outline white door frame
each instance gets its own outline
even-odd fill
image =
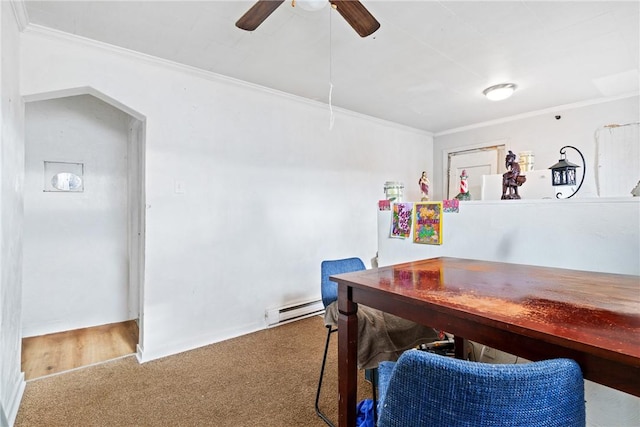
[[[128,146],[129,163],[127,168],[130,180],[128,192],[129,232],[129,292],[137,292],[137,302],[134,297],[135,308],[129,305],[129,314],[137,314],[139,332],[137,354],[138,360],[140,360],[144,341],[143,339],[145,266],[146,194],[145,170],[146,160],[146,116],[113,98],[91,87],[77,87],[55,91],[32,94],[23,96],[23,102],[34,102],[80,95],[90,95],[131,116]]]
[[[145,216],[146,210],[145,187],[145,163],[146,121],[132,116],[129,127],[128,156],[128,181],[129,185],[128,192],[128,225],[129,231],[128,235],[129,245],[129,315],[138,319],[139,334],[136,352],[141,355],[143,347],[143,312],[144,306],[143,302],[145,270]]]
[[[503,138],[466,146],[447,148],[442,150],[442,175],[441,179],[442,185],[442,191],[443,199],[448,198],[449,180],[449,161],[450,155],[457,153],[469,152],[479,150],[498,148],[499,151],[501,149],[505,151],[510,149],[508,138]]]

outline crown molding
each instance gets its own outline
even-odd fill
[[[527,118],[553,113],[600,104],[628,98],[640,96],[640,92],[636,91],[628,92],[619,95],[589,100],[552,107],[526,113],[510,116],[499,119],[488,121],[442,131],[434,134],[433,136],[437,137],[472,130],[489,126],[496,125]]]
[[[196,77],[211,81],[230,84],[288,99],[294,101],[321,108],[327,108],[332,112],[369,121],[378,124],[399,129],[428,137],[433,137],[433,133],[394,122],[367,115],[350,110],[330,105],[320,101],[299,96],[238,79],[195,67],[110,44],[36,24],[28,24],[23,33],[37,35],[47,38],[56,39],[105,51],[124,57],[145,62],[177,71]]]
[[[29,19],[26,7],[24,0],[9,0],[10,4],[11,4],[18,27],[21,32],[27,28],[29,24]]]

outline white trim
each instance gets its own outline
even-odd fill
[[[640,96],[640,92],[634,91],[618,95],[609,97],[595,99],[568,104],[561,105],[544,109],[488,121],[460,127],[447,130],[436,133],[432,136],[437,137],[461,132],[485,127],[537,116],[545,114],[554,113],[587,106],[605,103],[637,96]]]
[[[265,93],[310,105],[323,108],[328,108],[328,104],[322,102],[281,91],[202,69],[121,47],[98,41],[81,36],[30,23],[23,32],[47,37],[55,38],[108,51],[115,54],[161,66],[207,80],[232,84]],[[433,132],[415,128],[342,108],[333,106],[333,111],[352,117],[363,119],[379,124],[412,132],[433,138]]]
[[[28,27],[29,23],[29,19],[28,14],[24,0],[10,0],[11,5],[18,25],[19,31],[24,31]]]
[[[24,95],[23,99],[25,103],[30,102],[41,101],[82,95],[90,95],[106,103],[119,110],[124,112],[138,120],[144,122],[146,121],[146,116],[98,90],[89,86],[84,86],[82,87],[78,87],[58,90],[54,91],[37,93]]]
[[[21,401],[25,390],[26,384],[24,374],[24,372],[22,372],[19,377],[18,382],[14,384],[14,387],[11,393],[7,395],[9,396],[7,410],[3,411],[9,426],[12,426],[15,422],[18,412]]]
[[[137,360],[139,364],[143,363],[144,359],[144,352],[143,347],[139,344],[137,344],[136,347],[136,351],[135,355]]]
[[[446,148],[442,150],[442,198],[444,199],[448,198],[449,174],[449,155],[453,153],[483,149],[496,146],[498,147],[503,146],[505,150],[510,150],[509,142],[510,138],[502,138],[499,139],[481,142],[476,144],[459,147]],[[434,156],[435,158],[435,151]]]
[[[235,328],[218,333],[212,334],[203,334],[197,337],[193,337],[181,342],[176,342],[163,346],[153,346],[154,350],[145,350],[138,344],[136,356],[140,364],[154,360],[203,347],[259,331],[265,329],[264,321],[246,325],[240,328]]]

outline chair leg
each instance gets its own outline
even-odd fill
[[[377,425],[377,387],[378,383],[377,378],[378,374],[377,373],[377,368],[374,368],[372,374],[372,378],[371,382],[372,386],[373,411],[373,415],[374,425]]]
[[[338,331],[337,329],[332,329],[332,326],[327,326],[327,335],[324,352],[318,384],[315,402],[315,409],[316,413],[325,423],[331,427],[335,427],[334,425],[320,409],[319,406],[319,402],[324,373],[330,340],[331,334]],[[372,396],[373,400],[373,416],[375,425],[377,425],[377,368],[373,368],[371,372]]]
[[[333,329],[330,325],[326,327],[328,331],[325,346],[320,375],[318,385],[315,402],[315,410],[317,415],[327,424],[331,427],[334,427],[334,425],[320,409],[319,406],[319,401],[320,397],[323,378],[326,362],[330,340],[332,333],[337,332],[337,329]]]

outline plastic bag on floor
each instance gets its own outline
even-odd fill
[[[365,399],[358,403],[357,410],[356,427],[375,427],[374,412],[374,403],[372,399]]]

